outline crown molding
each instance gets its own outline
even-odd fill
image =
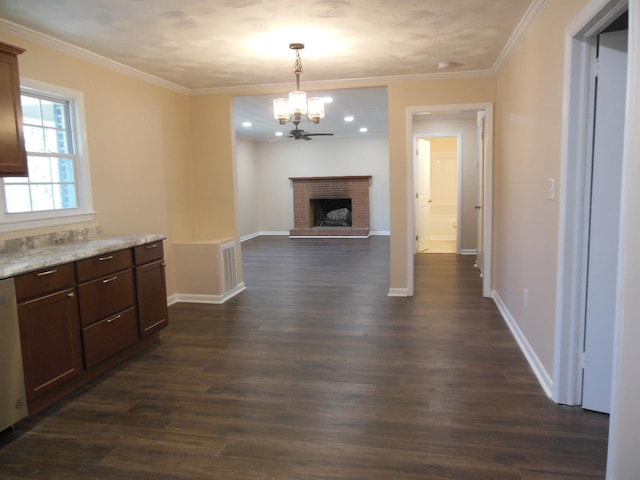
[[[48,35],[0,18],[0,29],[15,34],[56,49],[70,55],[130,76],[161,87],[183,94],[190,94],[190,89],[181,86],[141,71],[82,48]]]
[[[519,43],[522,37],[530,27],[538,18],[550,2],[550,0],[533,0],[522,18],[512,33],[505,46],[495,62],[493,67],[491,70],[493,74],[499,73]]]
[[[411,82],[429,80],[446,80],[470,78],[487,77],[494,75],[493,70],[477,70],[454,72],[443,72],[409,75],[370,77],[343,79],[336,79],[321,81],[304,81],[305,91],[344,88],[387,87],[390,83],[405,82]],[[188,94],[193,96],[215,94],[231,94],[236,95],[270,93],[285,92],[291,90],[292,82],[285,83],[203,88],[190,90]]]

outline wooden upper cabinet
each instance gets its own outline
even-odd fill
[[[25,51],[24,49],[0,42],[0,176],[27,176],[27,163],[22,124],[22,112],[20,100],[20,86],[18,64],[18,56]]]

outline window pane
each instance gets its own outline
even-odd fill
[[[65,129],[66,121],[65,103],[55,102],[47,100],[42,100],[41,103],[43,121],[43,125],[46,127],[61,129]]]
[[[23,130],[25,141],[25,147],[27,152],[36,152],[40,153],[45,151],[44,146],[44,141],[43,132],[42,128],[30,126],[24,125]]]
[[[21,95],[21,103],[23,114],[23,123],[33,125],[42,125],[40,105],[40,100],[29,96]]]
[[[7,213],[18,213],[31,211],[31,207],[29,189],[29,185],[15,185],[6,185],[5,188],[6,209]]]
[[[49,183],[52,181],[50,161],[49,157],[39,157],[29,156],[28,161],[29,181],[33,183],[34,182],[44,182]]]
[[[65,131],[56,130],[47,128],[44,131],[46,151],[52,153],[69,153],[67,149],[67,140]]]
[[[62,209],[77,208],[77,200],[76,196],[75,187],[73,184],[58,184],[54,190],[54,194],[55,208]]]
[[[51,210],[55,208],[53,197],[53,189],[52,185],[31,185],[32,205],[32,210],[34,211]]]
[[[75,182],[74,167],[73,161],[69,158],[64,158],[50,157],[51,165],[52,182]]]

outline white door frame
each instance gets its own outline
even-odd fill
[[[456,252],[460,254],[461,244],[462,195],[462,135],[459,131],[455,133],[414,133],[414,168],[414,197],[417,203],[416,193],[418,193],[419,180],[417,177],[418,170],[417,161],[417,153],[418,139],[443,138],[455,137],[457,140],[456,162],[457,160],[457,209],[456,214],[457,218],[456,239]],[[414,228],[417,233],[418,225],[418,207],[416,203],[415,208],[416,213],[414,216],[416,223]],[[414,253],[418,253],[418,243],[416,239],[414,246]]]
[[[554,366],[552,397],[555,402],[570,405],[580,405],[582,395],[581,368],[581,353],[584,329],[584,313],[586,272],[585,255],[587,232],[585,227],[587,211],[586,198],[590,176],[590,140],[592,136],[591,75],[591,56],[593,39],[612,21],[627,9],[627,0],[598,0],[590,3],[567,28],[565,35],[564,97],[563,112],[560,205],[555,325]]]
[[[427,111],[433,114],[444,114],[461,111],[482,110],[486,112],[486,125],[487,153],[483,170],[484,186],[483,221],[484,227],[483,234],[485,253],[485,270],[482,278],[483,292],[483,297],[493,297],[492,280],[492,243],[493,155],[493,103],[484,103],[447,105],[415,106],[406,108],[407,137],[406,142],[406,156],[410,165],[415,165],[414,158],[415,146],[414,148],[413,115]],[[407,168],[407,198],[408,224],[407,265],[407,290],[412,294],[414,290],[415,211],[414,168]]]

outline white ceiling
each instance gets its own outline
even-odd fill
[[[0,18],[81,48],[189,91],[221,91],[252,86],[295,84],[291,69],[295,55],[287,44],[294,42],[306,43],[301,55],[304,69],[300,82],[328,83],[333,80],[468,74],[493,71],[507,45],[523,19],[540,0],[120,0],[0,0]],[[342,125],[330,110],[343,112],[357,107],[341,103],[358,97],[353,91],[348,95],[333,92],[334,103],[327,106],[327,118],[318,127],[336,131]],[[272,96],[267,99],[254,98],[238,106],[242,114],[262,106],[270,111]],[[387,105],[382,106],[352,113],[357,118],[371,119]],[[258,136],[273,135],[273,130],[255,128]],[[440,62],[452,62],[453,66],[442,69],[437,67]],[[378,129],[373,120],[367,124],[370,132]],[[377,98],[383,91],[368,90]],[[256,125],[268,120],[254,120]]]

